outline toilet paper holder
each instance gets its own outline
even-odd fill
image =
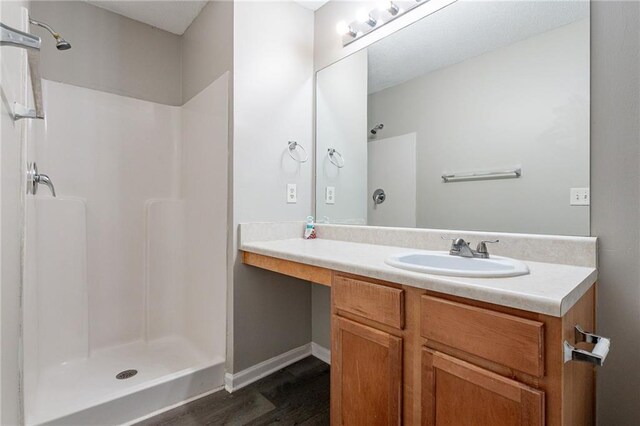
[[[574,329],[575,343],[583,342],[595,344],[594,348],[590,351],[576,348],[567,341],[564,341],[564,362],[566,363],[573,360],[591,363],[598,366],[602,366],[608,354],[610,347],[611,339],[594,334],[586,332],[582,329],[580,325],[576,325]]]

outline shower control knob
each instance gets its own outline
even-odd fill
[[[378,205],[383,203],[386,199],[386,195],[383,189],[376,189],[373,194],[373,200],[375,205]]]
[[[35,195],[37,192],[39,184],[43,184],[49,188],[53,197],[57,197],[56,196],[55,188],[52,181],[47,175],[43,174],[39,174],[36,163],[30,163],[27,169],[27,193]]]

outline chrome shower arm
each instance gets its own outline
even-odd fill
[[[52,27],[45,23],[36,20],[32,18],[29,18],[29,20],[30,24],[39,26],[45,29],[55,38],[61,37],[59,35]]]

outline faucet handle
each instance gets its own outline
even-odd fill
[[[452,242],[452,246],[462,244],[460,243],[464,243],[464,240],[461,238],[453,238],[449,236],[441,236],[442,241],[443,240],[450,241]]]
[[[27,176],[27,193],[31,194],[36,195],[38,188],[38,184],[43,184],[48,187],[51,192],[53,197],[56,197],[56,193],[54,185],[49,176],[39,173],[35,162],[28,165]]]
[[[476,251],[477,253],[482,254],[486,254],[488,258],[488,251],[486,245],[487,244],[495,243],[499,243],[499,240],[483,240],[485,241],[481,241],[477,244]]]
[[[464,239],[457,237],[443,236],[439,237],[443,240],[457,242],[455,241],[460,241],[464,242]]]

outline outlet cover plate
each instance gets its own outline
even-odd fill
[[[335,204],[335,187],[329,186],[327,186],[325,192],[325,203],[328,204]]]
[[[297,185],[295,184],[287,184],[287,203],[291,204],[296,203],[297,203]]]
[[[590,188],[570,188],[570,205],[575,206],[590,206]]]

